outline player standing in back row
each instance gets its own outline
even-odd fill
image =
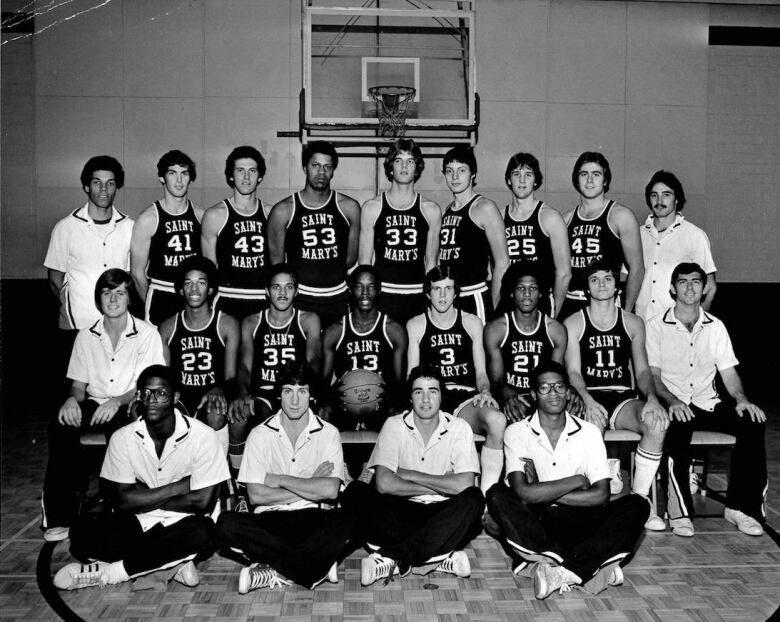
[[[501,279],[509,264],[505,232],[501,214],[494,202],[476,193],[474,187],[476,183],[477,164],[472,148],[465,146],[458,146],[445,153],[442,170],[448,187],[453,194],[453,200],[446,209],[442,218],[440,236],[439,263],[443,266],[448,264],[457,270],[461,284],[459,308],[478,316],[484,323],[492,314],[500,299]],[[489,295],[487,281],[492,257],[492,285]]]
[[[331,181],[338,164],[338,154],[332,145],[325,141],[315,141],[304,146],[302,162],[306,180],[304,189],[282,200],[274,206],[269,216],[269,246],[271,262],[275,264],[286,261],[299,276],[297,304],[301,310],[316,312],[319,316],[324,327],[336,321],[347,311],[348,292],[346,282],[347,270],[356,264],[360,221],[360,206],[354,199],[331,189]]]
[[[225,177],[228,184],[233,190],[233,197],[225,199],[208,209],[204,215],[202,244],[204,256],[210,259],[217,265],[220,283],[217,299],[218,308],[240,321],[244,318],[259,311],[264,306],[267,262],[266,233],[268,209],[257,195],[257,190],[266,172],[266,164],[261,153],[251,146],[242,146],[234,149],[227,157],[225,167]]]
[[[193,204],[188,197],[189,186],[197,177],[195,163],[184,152],[173,150],[164,154],[157,163],[157,175],[163,189],[163,199],[156,201],[142,212],[134,224],[131,242],[131,273],[139,296],[145,303],[145,319],[158,327],[163,320],[173,315],[182,308],[182,300],[174,287],[178,265],[185,258],[200,254],[201,222],[204,211],[202,207]]]
[[[642,283],[644,272],[642,251],[638,224],[634,215],[629,209],[605,197],[610,188],[611,176],[610,166],[603,154],[596,152],[585,152],[577,159],[572,174],[572,183],[581,197],[580,204],[565,216],[568,227],[571,256],[572,275],[564,306],[559,315],[563,319],[588,306],[586,269],[588,265],[597,260],[605,260],[613,272],[619,275],[625,263],[628,273],[623,294],[624,307],[628,312],[633,309]]]
[[[521,152],[514,155],[509,160],[505,173],[505,181],[512,194],[512,202],[502,210],[510,264],[521,263],[530,263],[538,266],[537,275],[540,297],[539,304],[541,311],[554,318],[562,308],[571,275],[569,243],[566,225],[558,212],[535,197],[535,191],[542,185],[543,177],[538,161],[533,155]]]
[[[426,301],[423,288],[425,273],[436,265],[441,221],[441,211],[438,205],[415,192],[414,184],[419,180],[425,165],[421,150],[411,139],[401,138],[390,146],[384,162],[385,175],[391,183],[391,188],[363,204],[361,215],[359,264],[375,264],[382,278],[381,287],[382,294],[378,303],[381,310],[403,325],[412,317],[425,311]]]

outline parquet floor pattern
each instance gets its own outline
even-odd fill
[[[83,620],[164,621],[182,620],[312,622],[370,621],[407,622],[531,621],[548,622],[663,622],[714,621],[753,622],[767,619],[780,606],[780,549],[769,536],[753,538],[739,534],[721,518],[697,519],[697,537],[685,540],[669,533],[646,533],[632,562],[625,569],[625,584],[593,596],[577,590],[540,601],[534,600],[532,580],[511,576],[508,559],[494,539],[482,534],[467,549],[473,573],[465,580],[437,573],[424,577],[413,576],[362,589],[359,578],[361,552],[353,553],[339,569],[339,584],[325,584],[312,591],[295,586],[273,590],[259,590],[246,595],[237,594],[238,563],[216,556],[200,565],[201,584],[193,590],[172,582],[165,591],[133,592],[129,583],[103,590],[96,588],[62,593],[63,601]],[[4,416],[2,430],[2,508],[0,512],[0,618],[10,621],[57,620],[57,616],[40,594],[34,573],[42,542],[38,526],[40,490],[45,460],[46,437],[43,416]],[[770,456],[770,483],[780,481],[780,421],[773,420],[766,440]],[[780,528],[780,496],[770,489],[768,512],[770,525]],[[56,547],[51,566],[54,571],[69,560],[66,541]]]

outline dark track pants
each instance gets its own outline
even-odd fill
[[[514,568],[524,562],[545,562],[563,566],[579,576],[585,584],[602,568],[623,559],[631,553],[644,529],[644,524],[649,516],[650,506],[646,500],[637,495],[629,494],[601,507],[576,507],[561,505],[544,506],[524,504],[512,490],[501,482],[488,489],[487,503],[490,514],[499,524],[513,555]]]
[[[481,519],[485,505],[484,497],[478,487],[471,487],[445,501],[428,504],[418,503],[405,498],[379,493],[374,487],[355,480],[346,489],[342,498],[342,505],[353,510],[358,516],[359,538],[381,554],[396,561],[401,569],[426,564],[430,559],[462,549],[482,531]]]
[[[122,512],[108,513],[88,513],[78,518],[70,530],[71,554],[83,563],[93,560],[108,562],[122,561],[128,576],[133,577],[164,568],[172,567],[197,555],[204,557],[211,555],[215,549],[214,538],[214,523],[210,518],[202,516],[188,516],[169,526],[156,525],[144,532],[134,514]]]
[[[82,433],[89,432],[105,433],[108,438],[115,430],[129,423],[126,407],[121,407],[109,423],[91,427],[89,423],[98,406],[96,402],[88,399],[81,404],[82,416],[81,426],[77,427],[59,424],[56,414],[49,424],[49,458],[45,476],[42,500],[44,528],[70,526],[77,514],[77,497],[81,482],[81,478],[85,476],[84,455],[79,440]]]
[[[221,545],[241,551],[250,561],[269,564],[285,578],[305,587],[309,588],[325,577],[333,563],[338,561],[344,552],[354,528],[354,518],[352,514],[341,509],[328,510],[312,508],[290,511],[268,511],[257,514],[226,512],[221,514],[217,523],[217,539]]]
[[[689,467],[691,460],[691,438],[694,430],[715,431],[730,434],[737,438],[732,454],[726,507],[741,511],[762,523],[766,521],[765,502],[768,484],[765,438],[766,423],[754,423],[747,414],[740,417],[732,406],[720,402],[712,413],[690,405],[691,409],[696,416],[689,422],[673,421],[667,432],[665,442],[669,472],[668,489],[668,510],[670,518],[690,517],[693,513],[693,504],[689,486]]]

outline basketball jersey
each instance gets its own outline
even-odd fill
[[[576,208],[568,227],[568,232],[571,254],[571,269],[572,275],[569,285],[568,297],[584,300],[587,289],[587,280],[585,276],[585,268],[594,261],[603,259],[608,262],[609,266],[616,274],[620,274],[624,261],[624,256],[620,239],[611,229],[608,223],[609,215],[615,202],[610,199],[600,214],[592,219],[585,219],[580,216],[580,205]]]
[[[580,349],[581,372],[588,390],[634,390],[634,381],[631,367],[632,353],[632,340],[625,327],[623,310],[617,307],[617,317],[612,327],[601,331],[591,322],[588,308],[580,311],[584,320],[584,328],[579,339]]]
[[[255,211],[250,215],[244,215],[238,212],[229,199],[224,199],[227,215],[224,223],[217,235],[216,246],[216,255],[220,280],[219,292],[229,295],[253,292],[266,289],[265,269],[268,263],[266,244],[267,220],[262,201],[258,199]]]
[[[216,385],[221,385],[224,381],[225,344],[219,333],[219,321],[222,313],[214,310],[208,324],[200,329],[192,329],[187,326],[183,312],[176,314],[174,329],[168,342],[170,352],[171,366],[175,373],[177,381],[177,389],[180,393],[180,401],[185,407],[190,416],[194,416],[197,407],[203,395]]]
[[[555,269],[550,238],[543,230],[540,221],[540,213],[543,205],[543,201],[538,201],[531,215],[526,220],[515,220],[510,214],[510,206],[505,207],[504,222],[508,253],[510,264],[519,263],[529,263],[540,267],[542,271],[542,277],[549,287],[554,283]]]
[[[447,389],[466,388],[473,389],[476,385],[476,376],[473,361],[472,339],[463,325],[463,313],[459,310],[451,326],[447,328],[441,328],[435,325],[427,311],[424,316],[426,324],[420,343],[420,364],[426,364],[438,367]]]
[[[342,325],[341,334],[336,344],[334,362],[334,374],[336,379],[340,378],[346,372],[357,369],[372,371],[384,377],[385,370],[393,370],[393,355],[394,347],[387,333],[387,315],[380,313],[372,327],[364,333],[359,332],[354,328],[351,313],[342,317]]]
[[[425,274],[425,254],[429,225],[421,209],[421,195],[417,194],[414,202],[409,208],[403,209],[392,208],[384,191],[381,196],[381,209],[374,226],[374,263],[382,279],[382,289],[384,293],[403,294],[422,293]]]
[[[301,325],[300,310],[295,310],[289,321],[283,325],[278,327],[271,324],[268,318],[268,309],[260,314],[258,322],[253,332],[254,347],[250,393],[254,396],[267,391],[278,392],[277,380],[278,373],[282,366],[291,361],[306,361],[306,335]]]
[[[513,313],[504,314],[506,325],[506,331],[500,346],[500,350],[503,363],[506,384],[524,392],[531,390],[530,378],[531,374],[541,362],[551,359],[554,348],[554,343],[548,332],[548,316],[539,312],[536,326],[532,332],[528,333],[523,332],[518,326]]]
[[[285,249],[288,264],[298,273],[299,294],[322,297],[334,296],[346,292],[347,251],[350,227],[347,217],[341,212],[335,191],[331,191],[330,197],[322,206],[311,207],[304,204],[298,193],[293,194],[294,208],[287,226]]]
[[[173,287],[179,263],[187,257],[200,254],[201,225],[196,217],[192,202],[188,201],[187,209],[181,215],[172,215],[165,210],[159,200],[154,202],[157,218],[157,225],[150,241],[146,274],[152,282]]]
[[[470,293],[467,288],[485,284],[487,280],[491,254],[490,246],[487,237],[486,232],[473,221],[470,211],[473,205],[482,196],[477,194],[464,206],[459,210],[454,210],[454,202],[447,207],[442,219],[440,234],[440,241],[439,262],[443,265],[449,265],[456,268],[459,278],[461,295]]]

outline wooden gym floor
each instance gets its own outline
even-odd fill
[[[593,597],[578,590],[536,601],[531,580],[514,578],[508,570],[508,559],[495,541],[483,533],[467,549],[473,572],[468,580],[437,574],[422,578],[412,576],[389,584],[360,588],[359,563],[362,552],[354,553],[339,569],[339,584],[326,584],[311,592],[295,586],[280,590],[259,590],[243,596],[237,593],[238,564],[217,555],[200,566],[201,584],[193,590],[171,582],[166,591],[132,592],[130,583],[108,589],[93,588],[49,596],[62,615],[87,620],[278,620],[282,622],[334,622],[342,620],[435,621],[519,620],[570,621],[755,621],[768,619],[780,603],[780,548],[768,534],[758,538],[741,535],[720,517],[696,520],[697,537],[685,540],[669,533],[646,533],[631,564],[625,570],[625,584]],[[0,515],[0,617],[4,620],[57,620],[58,616],[43,596],[36,573],[37,563],[44,580],[70,559],[66,541],[44,551],[39,524],[39,500],[46,453],[45,413],[35,408],[32,396],[12,411],[6,407],[2,428],[2,509]],[[780,422],[775,411],[769,427],[770,481],[780,482]],[[770,526],[780,527],[780,498],[776,490],[770,490],[768,513]],[[722,486],[724,457],[715,456],[712,483]],[[46,562],[53,547],[51,563]]]

